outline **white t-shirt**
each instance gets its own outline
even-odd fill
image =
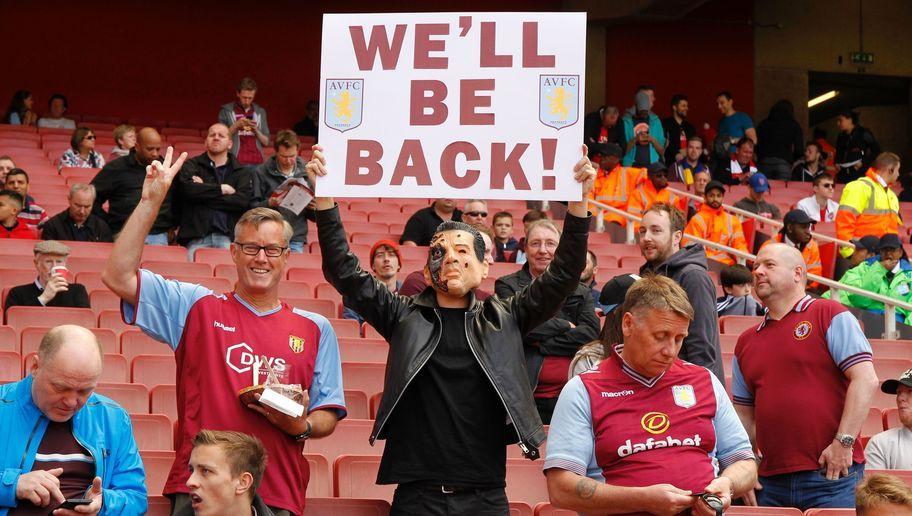
[[[52,128],[56,128],[75,129],[77,124],[71,119],[65,118],[53,119],[55,118],[41,117],[37,122],[38,127]]]
[[[891,469],[912,470],[912,429],[902,426],[897,428],[893,428],[875,435],[870,439],[865,449],[866,469]]]

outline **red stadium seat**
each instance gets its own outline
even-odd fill
[[[509,501],[509,516],[533,516],[533,510],[531,506],[523,502],[519,502]]]
[[[722,352],[729,352],[733,353],[735,349],[739,335],[727,334],[720,334],[720,344]]]
[[[549,501],[546,480],[540,463],[525,459],[507,458],[506,493],[509,500],[527,503],[533,506],[541,502]]]
[[[329,321],[336,334],[337,338],[361,338],[360,326],[356,320],[348,319],[330,318]]]
[[[880,358],[875,355],[873,363],[878,377],[881,381],[888,379],[896,379],[900,377],[902,373],[909,369],[912,369],[912,360],[905,358]]]
[[[288,269],[286,277],[289,281],[305,282],[314,285],[325,281],[322,271],[316,268],[306,268],[294,267]]]
[[[118,335],[124,331],[131,330],[135,328],[135,327],[124,322],[122,318],[120,310],[102,310],[98,316],[98,327],[110,329]]]
[[[20,354],[16,351],[0,351],[0,383],[6,383],[18,381],[22,379],[22,359]]]
[[[90,304],[93,311],[97,314],[104,310],[119,310],[120,308],[121,299],[115,294],[109,290],[105,289],[104,290],[97,289],[89,291]]]
[[[213,266],[220,265],[228,265],[235,266],[231,258],[230,252],[228,249],[206,248],[199,248],[194,255],[194,262],[209,264]]]
[[[133,431],[137,445],[140,450],[173,450],[174,445],[173,434],[173,423],[167,416],[160,414],[135,413],[130,415],[133,427]]]
[[[86,271],[88,272],[82,272],[75,275],[75,282],[83,285],[89,293],[98,290],[108,290],[106,285],[102,281],[100,272]]]
[[[99,383],[96,388],[96,392],[112,399],[116,402],[129,413],[144,413],[148,412],[149,402],[149,390],[143,385],[124,383]]]
[[[763,320],[763,317],[757,316],[737,316],[732,315],[728,316],[723,316],[719,318],[720,332],[727,334],[739,335],[748,329],[756,328]]]
[[[557,508],[546,502],[538,503],[534,508],[534,516],[576,516],[579,514],[575,511],[571,511]]]
[[[324,456],[330,461],[334,461],[336,457],[348,453],[364,455],[381,455],[386,441],[376,440],[374,446],[370,446],[369,439],[374,421],[347,418],[339,421],[333,433],[329,436],[323,438],[307,440],[304,446],[304,453],[317,453]]]
[[[908,487],[912,488],[912,470],[886,470],[866,469],[864,472],[864,477],[867,478],[875,474],[888,474],[897,477],[903,481]]]
[[[379,406],[383,393],[379,392],[370,397],[370,402],[369,400],[370,408],[370,418],[375,419],[378,412]]]
[[[156,496],[161,494],[162,492],[175,457],[175,451],[153,450],[140,450],[141,458],[145,469],[147,490],[148,494]]]
[[[145,516],[170,516],[171,510],[171,502],[167,497],[161,496],[148,496],[148,510]]]
[[[143,249],[143,254],[142,256],[145,261],[162,261],[187,262],[187,249],[182,246],[169,246],[145,245]]]
[[[212,266],[207,263],[189,262],[159,261],[148,260],[142,262],[141,267],[152,271],[167,277],[184,276],[194,276],[209,277],[213,276]]]
[[[848,508],[834,508],[832,509],[810,509],[804,512],[804,516],[856,516],[856,510]]]
[[[385,340],[383,336],[374,328],[369,324],[365,322],[362,326],[362,331],[365,338],[384,339]]]
[[[361,390],[370,395],[383,391],[386,363],[350,363],[342,362],[343,384],[352,389]]]
[[[869,339],[875,359],[876,358],[907,358],[912,355],[912,341],[906,340],[895,340]]]
[[[170,384],[175,382],[176,374],[176,365],[174,356],[152,355],[137,355],[132,362],[132,382],[142,384],[151,387],[162,384]]]
[[[328,318],[335,318],[339,317],[337,305],[334,301],[326,299],[297,299],[293,306],[306,311],[317,313]]]
[[[384,339],[348,338],[339,338],[339,346],[342,362],[361,362],[384,363],[387,361],[387,357],[389,350],[389,345]]]
[[[12,268],[0,268],[0,286],[6,287],[10,287],[33,283],[38,275],[33,267],[28,269]],[[32,247],[35,241],[25,240],[8,239],[3,242],[4,247],[13,242],[32,242]],[[18,260],[23,261],[22,256],[19,256]],[[29,255],[31,255],[31,251],[28,251]]]
[[[384,500],[334,498],[330,497],[318,498],[312,498],[308,495],[306,501],[304,516],[324,516],[328,515],[337,516],[388,516],[390,512],[390,503]]]
[[[299,254],[295,253],[290,255],[286,265],[290,268],[300,268],[317,270],[321,271],[322,267],[322,259],[320,254]]]
[[[6,311],[6,324],[18,330],[30,326],[46,326],[51,327],[63,324],[74,324],[88,328],[96,327],[96,318],[91,309],[83,308],[40,307],[27,306],[13,306]]]
[[[860,436],[870,437],[883,431],[883,414],[880,408],[871,407],[863,423]]]
[[[169,417],[173,422],[178,419],[176,404],[176,385],[172,384],[164,384],[162,385],[157,385],[151,389],[148,404],[150,413],[155,414],[163,414]]]
[[[302,454],[309,465],[309,479],[306,491],[307,504],[310,504],[310,497],[327,497],[332,496],[332,471],[328,460],[320,454],[306,453]]]
[[[389,234],[388,231],[380,232],[357,232],[351,233],[351,243],[372,245],[377,241],[383,239],[392,240],[393,236]]]
[[[391,503],[396,485],[376,485],[376,480],[380,462],[380,456],[372,455],[355,455],[345,454],[336,458],[333,465],[334,491],[334,496],[342,498],[363,498],[382,499]],[[542,470],[539,466],[539,476]]]
[[[8,326],[0,326],[0,351],[20,351],[20,342],[16,330]]]
[[[313,293],[312,284],[310,283],[297,281],[283,281],[279,283],[279,297],[282,298],[286,297],[297,298],[313,298]]]
[[[314,290],[315,297],[319,299],[327,299],[332,300],[338,304],[336,305],[342,305],[342,296],[333,286],[328,283],[323,282],[317,284]]]
[[[215,277],[224,278],[228,280],[233,283],[237,281],[237,267],[233,264],[219,264],[214,266],[213,271]]]
[[[147,335],[138,329],[134,328],[123,332],[120,337],[121,345],[121,352],[131,364],[136,355],[165,355],[173,357],[174,352],[169,345],[158,341]]]
[[[345,397],[345,402],[347,413],[347,417],[353,419],[371,419],[369,410],[367,394],[362,391],[345,389],[344,393]]]

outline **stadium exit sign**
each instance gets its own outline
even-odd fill
[[[851,60],[853,64],[869,65],[874,63],[874,54],[867,52],[851,52]]]

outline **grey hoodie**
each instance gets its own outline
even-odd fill
[[[680,285],[685,291],[694,310],[695,317],[689,327],[689,332],[679,353],[679,357],[688,362],[706,367],[724,384],[725,380],[719,338],[719,326],[716,308],[716,289],[712,279],[709,275],[704,246],[700,244],[693,244],[682,248],[663,263],[655,266],[649,263],[641,267],[640,274],[653,273],[670,278]]]
[[[296,159],[294,170],[290,176],[286,176],[279,171],[275,156],[271,156],[264,163],[257,167],[253,179],[253,191],[251,207],[268,207],[268,199],[273,190],[290,177],[308,179],[303,159],[299,155]],[[276,208],[292,226],[294,230],[292,241],[301,241],[306,243],[308,228],[306,215],[308,210],[304,210],[298,215],[284,208]],[[313,188],[313,184],[307,179],[308,184]]]

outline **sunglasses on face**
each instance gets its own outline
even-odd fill
[[[489,212],[483,211],[469,211],[471,212],[466,212],[463,214],[472,217],[487,217],[488,213]]]
[[[86,140],[95,140],[95,135],[88,135],[83,138]]]

